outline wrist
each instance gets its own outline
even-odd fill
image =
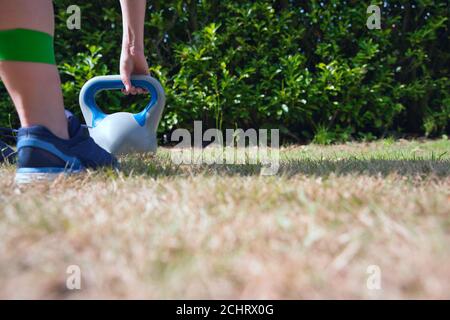
[[[144,48],[143,44],[140,43],[138,44],[132,41],[127,41],[129,40],[124,39],[122,45],[122,51],[132,55],[134,55],[138,53],[142,53],[144,52]]]
[[[124,49],[130,52],[130,53],[142,51],[144,50],[143,39],[143,37],[137,37],[137,35],[133,32],[127,28],[126,28],[123,35],[122,42],[122,49]]]

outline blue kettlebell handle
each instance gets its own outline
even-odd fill
[[[125,88],[119,75],[111,75],[109,76],[103,76],[95,77],[88,81],[83,87],[80,93],[80,103],[85,119],[89,119],[85,113],[86,112],[90,112],[92,116],[90,120],[91,123],[87,123],[88,126],[94,127],[107,116],[99,107],[95,101],[95,97],[98,92],[105,90],[117,90]],[[146,121],[147,115],[151,108],[155,105],[159,98],[158,93],[159,90],[163,90],[159,83],[153,77],[146,75],[136,75],[131,77],[131,81],[133,86],[147,89],[151,96],[150,101],[142,111],[133,115],[139,125],[144,126]],[[154,83],[155,83],[160,87],[158,91]]]

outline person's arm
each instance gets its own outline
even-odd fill
[[[130,80],[131,74],[149,74],[148,66],[144,52],[144,26],[146,6],[146,0],[120,0],[123,20],[123,27],[122,50],[120,62],[120,72],[122,80],[125,86],[124,93],[129,94],[143,93],[144,89],[133,87]]]

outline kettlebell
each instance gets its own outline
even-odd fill
[[[109,114],[105,114],[98,106],[95,99],[97,93],[104,90],[117,90],[125,88],[119,75],[96,76],[86,82],[82,88],[80,94],[79,101],[83,116],[88,127],[90,135],[99,146],[111,153],[115,155],[129,154],[130,153],[156,152],[157,146],[157,129],[165,103],[165,93],[160,83],[154,78],[148,75],[135,75],[130,78],[133,86],[146,89],[150,94],[150,101],[142,111],[138,113],[120,112]]]

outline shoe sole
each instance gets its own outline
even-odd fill
[[[83,169],[78,170],[69,170],[62,168],[20,168],[16,170],[15,178],[14,180],[16,184],[21,185],[33,183],[44,182],[50,182],[62,175],[67,176],[74,174],[78,174],[84,171]]]

